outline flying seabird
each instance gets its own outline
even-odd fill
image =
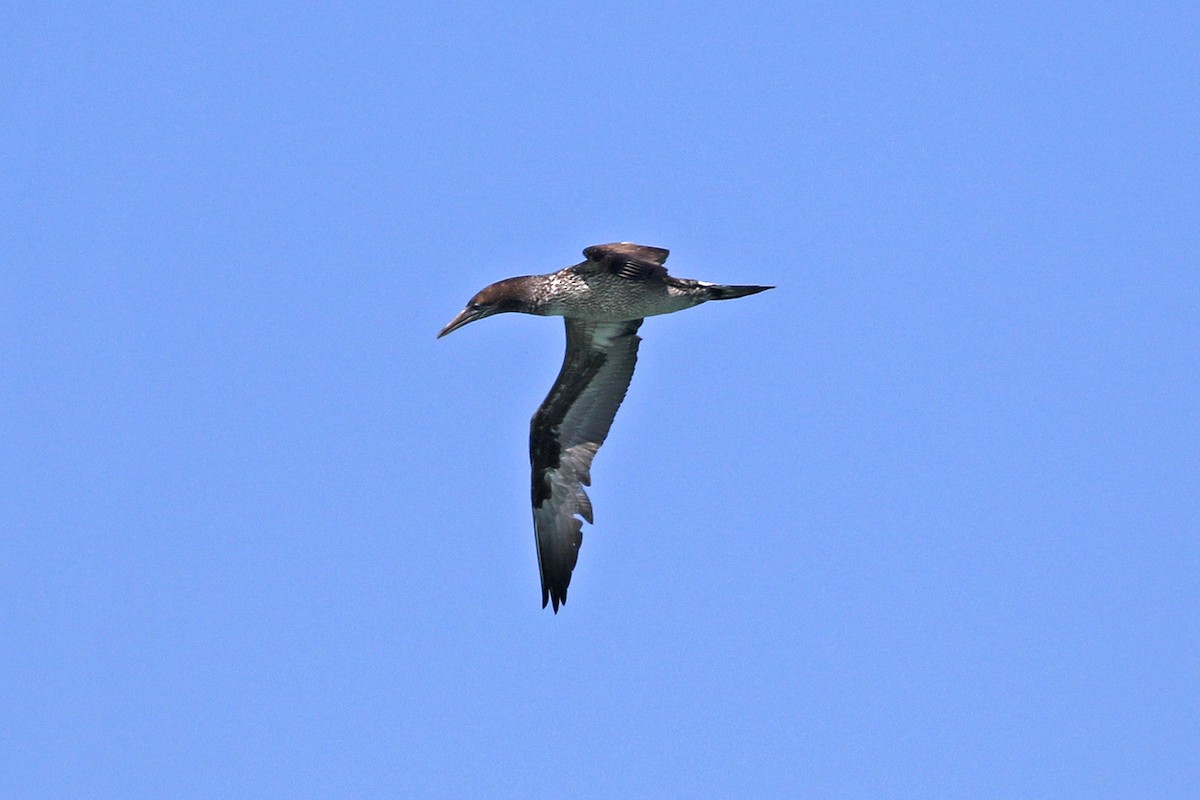
[[[633,375],[640,338],[636,333],[644,317],[671,313],[712,300],[726,300],[754,294],[775,287],[721,285],[670,276],[663,265],[670,251],[622,241],[584,248],[585,261],[549,274],[509,278],[490,285],[475,295],[463,310],[440,331],[438,338],[484,317],[506,312],[565,317],[567,343],[564,361],[556,381],[531,422],[532,503],[544,608],[550,602],[555,612],[566,602],[567,590],[582,540],[582,520],[593,523],[592,505],[582,486],[590,486],[590,465],[606,437]]]

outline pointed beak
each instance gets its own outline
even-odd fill
[[[471,322],[475,321],[488,315],[488,310],[483,308],[473,308],[468,307],[463,310],[446,325],[439,333],[437,337],[439,339]]]

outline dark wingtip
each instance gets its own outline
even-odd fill
[[[547,607],[547,605],[552,603],[554,613],[557,615],[560,605],[565,605],[566,599],[566,593],[564,589],[561,593],[557,590],[552,591],[548,588],[543,588],[543,601],[542,605],[543,609]]]

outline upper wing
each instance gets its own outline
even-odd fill
[[[661,279],[666,277],[668,273],[663,265],[669,254],[669,250],[626,242],[590,246],[584,249],[583,253],[587,260],[576,268],[588,271],[605,271],[618,276],[632,280]]]
[[[642,319],[612,323],[588,323],[566,319],[567,344],[566,355],[557,380],[531,421],[530,452],[532,471],[532,501],[544,606],[552,601],[555,612],[564,601],[582,538],[582,519],[593,522],[591,502],[582,487],[590,484],[590,468],[593,458],[606,437],[633,375],[640,338],[636,334]]]

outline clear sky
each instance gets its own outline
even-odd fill
[[[16,798],[415,797],[1196,798],[1200,781],[1200,14],[1193,3],[814,4],[698,3],[9,4],[0,15],[0,357],[0,796]],[[575,263],[583,246],[620,239],[670,248],[672,273],[716,282],[777,284],[776,291],[646,321],[638,374],[593,472],[595,512],[563,611],[542,611],[528,494],[527,422],[557,374],[564,342],[561,321],[505,314],[435,341],[435,333],[486,283]]]

